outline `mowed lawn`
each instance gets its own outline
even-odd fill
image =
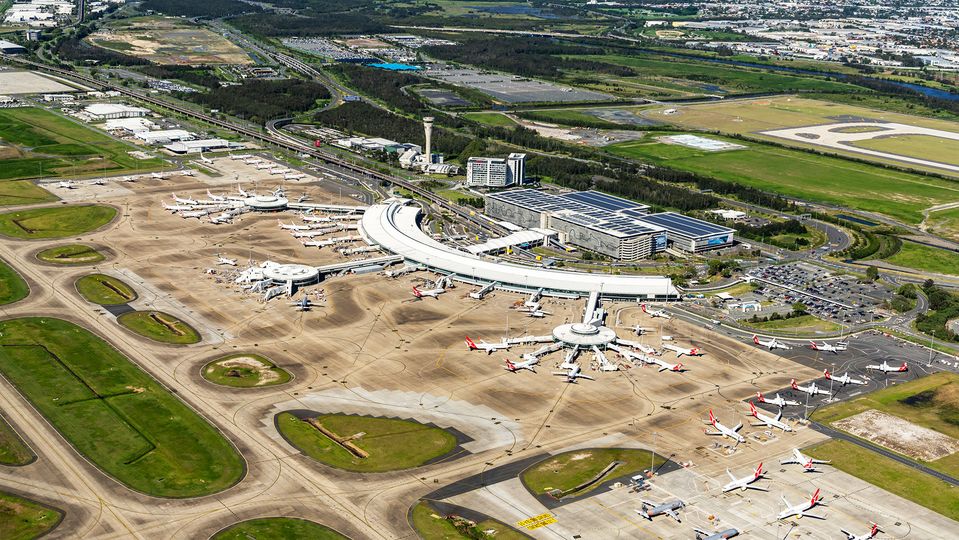
[[[219,492],[236,483],[244,474],[244,462],[230,443],[212,426],[114,348],[85,329],[63,320],[37,317],[0,321],[0,371],[80,453],[105,472],[130,488],[158,497],[196,497]]]
[[[514,121],[505,115],[500,113],[490,112],[478,112],[474,113],[467,113],[463,115],[464,118],[490,126],[497,127],[511,127],[517,125]]]
[[[897,136],[879,137],[858,141],[851,145],[856,147],[901,155],[952,165],[959,165],[959,140],[948,139],[929,135],[901,135]]]
[[[272,539],[281,540],[348,540],[348,538],[332,529],[316,523],[302,519],[281,517],[270,517],[250,520],[238,523],[220,531],[211,537],[211,540],[244,540],[257,539],[268,540]]]
[[[111,222],[118,212],[115,208],[103,205],[67,205],[30,209],[0,214],[0,235],[21,239],[51,239],[69,237],[93,231]]]
[[[547,493],[555,489],[567,491],[593,479],[615,460],[622,463],[605,475],[604,479],[634,474],[645,469],[654,469],[665,461],[662,457],[645,450],[609,448],[592,448],[562,453],[544,460],[526,469],[521,476],[522,483],[535,494]],[[589,488],[582,490],[581,493],[586,493],[599,486],[602,482],[598,482]]]
[[[838,158],[815,155],[800,151],[754,143],[745,143],[708,134],[707,138],[723,140],[747,145],[746,149],[717,152],[707,152],[678,145],[661,143],[655,139],[649,138],[610,145],[605,148],[616,155],[715,177],[792,197],[884,214],[911,224],[919,223],[923,219],[922,210],[941,203],[959,200],[959,183],[876,167],[871,165],[851,162]]]
[[[901,249],[894,255],[885,259],[889,263],[909,268],[943,274],[959,275],[959,253],[907,241],[903,241]]]
[[[29,288],[25,280],[10,266],[0,259],[0,305],[4,305],[19,301],[26,297],[29,293]]]
[[[35,204],[57,201],[58,197],[46,190],[26,180],[12,180],[0,182],[0,206],[11,206]]]
[[[40,537],[59,524],[62,513],[57,510],[47,507],[37,502],[8,493],[0,492],[0,538],[7,540],[30,540]]]
[[[75,284],[77,290],[83,298],[90,302],[102,305],[114,305],[125,304],[136,299],[138,295],[133,288],[121,280],[104,274],[92,274],[78,279]]]
[[[27,464],[33,461],[34,455],[32,451],[4,418],[0,415],[0,464],[14,466],[19,466]]]
[[[92,247],[80,244],[68,244],[47,249],[42,251],[37,254],[37,258],[42,261],[53,264],[70,266],[92,264],[99,262],[105,259],[104,255]]]
[[[156,311],[132,311],[121,315],[116,319],[120,325],[140,335],[161,343],[182,345],[198,343],[201,339],[200,334],[191,326],[173,315]]]
[[[812,315],[801,315],[803,316],[768,321],[756,322],[742,321],[743,324],[762,330],[783,330],[799,332],[827,332],[836,331],[841,329],[841,325],[818,318]]]

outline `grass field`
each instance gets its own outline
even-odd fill
[[[292,378],[288,372],[278,367],[268,359],[260,355],[252,353],[239,353],[220,358],[209,363],[202,369],[202,376],[211,382],[226,386],[242,388],[270,386],[286,383]]]
[[[59,524],[61,515],[59,511],[45,506],[37,502],[0,491],[0,538],[7,540],[30,540],[40,537]]]
[[[907,241],[903,241],[901,249],[894,255],[883,260],[892,264],[924,271],[945,274],[959,275],[959,253]]]
[[[929,231],[938,235],[955,240],[959,240],[959,208],[952,208],[954,209],[943,210],[929,213],[925,221]]]
[[[469,540],[473,539],[524,540],[530,537],[495,520],[487,520],[477,523],[473,530],[469,532],[469,536],[456,528],[453,523],[430,506],[429,502],[421,500],[413,509],[412,515],[413,527],[423,540]],[[493,530],[494,534],[485,534],[489,530]]]
[[[1,415],[0,417],[0,464],[11,466],[21,466],[32,462],[35,457],[32,451]]]
[[[341,415],[321,415],[317,417],[324,427],[340,437],[347,437],[361,432],[366,434],[352,442],[370,455],[365,458],[356,457],[310,424],[289,413],[280,413],[276,420],[279,431],[288,441],[308,456],[330,466],[356,472],[381,472],[406,469],[421,466],[432,459],[445,455],[456,447],[456,440],[453,435],[442,429],[405,420]]]
[[[91,274],[80,278],[75,282],[75,286],[80,295],[89,302],[101,305],[116,305],[129,303],[138,297],[136,291],[122,280],[103,274]]]
[[[953,165],[959,165],[959,141],[926,135],[898,135],[900,136],[879,137],[858,141],[851,144],[856,147],[902,155]]]
[[[70,237],[96,230],[111,222],[118,212],[115,208],[103,205],[70,205],[31,209],[0,214],[0,235],[21,239],[50,239]]]
[[[594,448],[567,452],[553,456],[526,469],[521,476],[521,480],[528,489],[537,494],[547,493],[553,490],[567,491],[592,479],[611,463],[617,461],[622,462],[602,479],[613,478],[629,474],[634,474],[643,470],[657,467],[665,461],[662,457],[645,450],[608,448]],[[601,481],[576,494],[587,493],[601,485]]]
[[[833,440],[803,451],[815,459],[831,460],[834,467],[952,519],[959,520],[959,496],[956,492],[958,488],[907,466],[846,441]]]
[[[511,127],[516,125],[515,122],[503,114],[497,113],[467,113],[462,115],[464,118],[490,126],[497,127]]]
[[[952,182],[845,160],[841,158],[809,154],[801,151],[747,142],[747,149],[717,152],[708,152],[673,144],[666,144],[648,136],[646,138],[607,146],[607,150],[617,155],[707,175],[800,199],[827,203],[884,214],[912,224],[922,222],[924,209],[945,202],[959,200],[959,184]],[[742,142],[709,134],[709,138],[737,143]]]
[[[138,160],[127,154],[136,148],[69,119],[39,108],[18,108],[0,109],[0,180],[34,178],[50,176],[80,176],[131,171],[155,170],[168,167],[164,161],[156,158]]]
[[[195,497],[219,492],[236,483],[244,473],[244,463],[238,453],[220,433],[109,344],[84,329],[66,321],[52,318],[20,318],[0,322],[0,371],[79,452],[105,472],[132,489],[159,497]]]
[[[116,318],[119,324],[140,335],[161,343],[174,344],[191,344],[198,343],[201,339],[199,333],[191,326],[170,314],[156,311],[134,311],[123,314]]]
[[[92,247],[80,244],[68,244],[47,249],[37,253],[37,258],[42,261],[53,264],[70,266],[95,264],[104,260],[104,255]]]
[[[538,122],[554,123],[569,126],[578,126],[598,128],[617,129],[623,129],[630,126],[628,124],[612,122],[589,113],[582,109],[551,109],[549,110],[541,110],[523,111],[516,114],[521,118]]]
[[[220,531],[212,536],[211,540],[319,540],[348,540],[348,538],[332,529],[316,523],[302,519],[282,517],[254,519],[238,523]]]
[[[29,293],[29,288],[26,281],[10,266],[0,259],[0,305],[10,304],[26,298]]]
[[[0,206],[12,206],[36,204],[57,201],[58,197],[46,190],[26,180],[11,180],[9,181],[0,182]]]
[[[762,330],[785,330],[803,333],[816,332],[816,331],[825,332],[837,331],[841,329],[841,325],[814,317],[813,315],[803,315],[803,316],[777,320],[758,322],[754,323],[743,319],[742,324]]]

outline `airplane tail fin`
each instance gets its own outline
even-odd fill
[[[753,342],[758,345],[760,343],[759,339],[757,335],[753,335]]]
[[[818,350],[818,347],[815,341],[810,341],[810,347],[814,350]]]
[[[760,462],[754,474],[754,478],[759,478],[763,473],[763,464],[764,463]]]
[[[749,404],[750,410],[750,414],[755,417],[758,417],[758,412],[754,404],[750,401]]]
[[[646,304],[641,304],[641,308],[643,312],[644,313],[648,313]]]
[[[797,383],[796,379],[791,379],[791,380],[790,384],[792,389],[797,390],[798,390]]]
[[[711,424],[715,425],[716,423],[716,419],[712,410],[710,408],[709,413],[709,420]]]
[[[879,528],[877,524],[871,521],[870,537],[874,536],[879,532]]]
[[[819,502],[820,494],[820,490],[818,487],[815,492],[813,494],[810,500],[810,503],[814,505]]]
[[[474,350],[478,348],[477,347],[474,341],[468,336],[465,337],[465,342],[470,350]],[[417,290],[414,286],[414,295],[417,291]]]
[[[765,402],[765,399],[762,393],[761,392],[757,392],[757,401],[763,403],[761,402]]]
[[[690,349],[690,356],[694,356],[698,354],[699,354],[699,349],[694,347]]]
[[[908,371],[908,366],[906,362],[903,362],[899,369],[900,372],[903,372]]]
[[[506,359],[506,365],[507,369],[511,371],[515,371],[515,365],[508,359]]]
[[[823,371],[825,379],[830,380],[831,380],[831,374],[827,368]]]
[[[413,286],[412,289],[414,296],[418,298],[422,298],[422,294],[420,290],[415,286]]]
[[[678,372],[682,371],[683,365],[683,363],[677,363],[672,369],[673,371],[677,371]]]

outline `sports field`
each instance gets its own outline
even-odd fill
[[[38,107],[0,109],[0,180],[33,178],[55,176],[85,176],[133,171],[141,172],[166,168],[165,161],[155,158],[140,161],[127,154],[136,148],[76,122]]]
[[[19,318],[0,322],[0,371],[80,453],[104,471],[132,489],[159,497],[195,497],[219,492],[236,483],[244,474],[244,463],[238,453],[220,433],[114,348],[88,331],[69,322],[52,318]]]
[[[0,259],[0,305],[4,305],[16,302],[25,298],[29,293],[29,287],[25,281],[16,270],[5,262]]]
[[[158,342],[177,345],[194,344],[201,341],[201,337],[195,329],[185,322],[172,315],[156,311],[135,311],[125,313],[117,317],[117,322],[121,325],[138,334]]]
[[[179,19],[155,16],[122,19],[113,23],[86,38],[95,45],[124,54],[145,59],[158,64],[196,65],[215,64],[252,64],[252,60],[242,49],[221,35],[204,28]]]
[[[332,529],[313,522],[301,519],[282,517],[274,517],[249,520],[238,523],[218,532],[212,536],[210,540],[243,540],[258,539],[267,540],[272,539],[281,540],[348,540],[348,538]]]
[[[0,464],[11,466],[20,466],[25,465],[33,461],[35,457],[32,451],[4,418],[0,415]]]
[[[62,516],[61,512],[38,503],[9,493],[0,492],[0,538],[7,540],[30,540],[41,537],[59,524]]]
[[[37,258],[42,261],[53,264],[70,266],[75,265],[84,265],[97,263],[105,259],[104,255],[92,247],[80,244],[68,244],[70,245],[58,246],[44,250],[37,253]]]
[[[10,212],[0,214],[0,235],[21,239],[49,239],[69,237],[95,230],[109,223],[117,215],[117,209],[103,205],[71,205],[40,208]]]
[[[959,200],[959,183],[888,169],[862,163],[855,163],[840,158],[816,155],[796,150],[757,143],[746,143],[747,149],[723,152],[705,152],[686,147],[664,144],[648,136],[642,139],[615,144],[604,148],[615,154],[643,161],[712,176],[795,198],[838,205],[887,215],[911,224],[920,223],[923,218],[923,210],[938,204]],[[708,136],[723,140],[720,136]],[[741,141],[725,139],[735,143]]]
[[[553,456],[530,467],[522,473],[521,479],[525,486],[534,493],[541,494],[556,490],[566,492],[593,479],[613,462],[621,462],[618,466],[605,474],[603,480],[636,473],[646,469],[653,470],[664,462],[663,458],[646,450],[605,448],[593,448],[567,452]],[[576,493],[577,495],[588,492],[603,484],[601,480],[591,486]]]
[[[959,253],[907,241],[903,241],[901,249],[895,254],[885,259],[889,263],[909,268],[943,274],[959,275]]]

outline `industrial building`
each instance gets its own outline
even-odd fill
[[[5,54],[24,54],[28,51],[26,48],[16,43],[11,42],[6,40],[0,40],[0,53]]]
[[[512,153],[506,158],[472,157],[468,158],[466,174],[467,178],[466,185],[472,187],[481,187],[498,188],[518,185],[522,185],[525,181],[525,154],[517,153]]]
[[[111,119],[129,118],[142,117],[148,114],[150,110],[140,107],[135,107],[122,104],[110,103],[96,103],[84,107],[83,114],[93,122],[99,122]]]
[[[170,129],[168,130],[146,131],[140,131],[135,133],[136,138],[142,140],[145,144],[152,145],[157,145],[166,144],[179,141],[189,141],[195,139],[195,135],[183,129]]]
[[[645,215],[638,219],[644,223],[661,227],[667,231],[670,245],[675,248],[686,252],[697,253],[713,249],[717,249],[731,245],[734,239],[734,229],[712,223],[673,212]]]
[[[235,143],[222,139],[202,139],[204,140],[180,141],[165,145],[165,149],[175,154],[188,154],[215,151],[221,151],[244,148],[243,144]]]

